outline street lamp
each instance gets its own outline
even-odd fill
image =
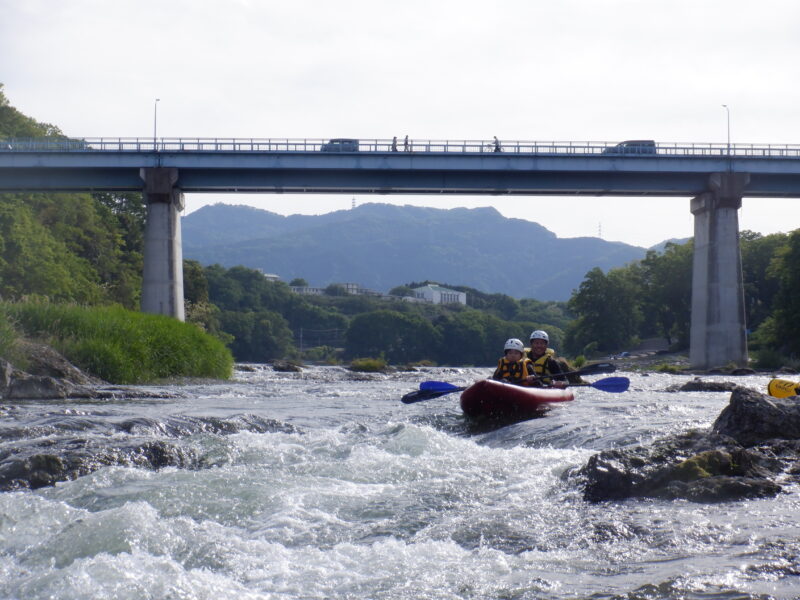
[[[157,138],[157,107],[160,100],[159,98],[156,98],[154,102],[154,132],[153,136],[154,148],[154,152],[157,148],[156,140]]]
[[[728,105],[724,104],[722,106],[726,109],[727,119],[727,153],[730,157],[730,149],[731,151],[730,144],[730,111]]]

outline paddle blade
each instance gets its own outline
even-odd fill
[[[457,386],[446,382],[436,381],[425,381],[420,384],[420,390],[453,390],[457,388]]]
[[[631,381],[625,377],[609,377],[597,381],[590,384],[590,386],[605,392],[616,393],[621,393],[627,391]]]
[[[800,383],[795,382],[783,379],[772,379],[768,384],[768,394],[773,397],[782,398],[793,396],[800,395]]]
[[[430,389],[432,390],[419,390],[413,391],[403,396],[401,400],[404,404],[409,404],[436,398],[445,395],[458,391],[462,391],[466,388],[453,386],[452,389],[438,390]]]

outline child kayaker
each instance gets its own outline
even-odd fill
[[[527,385],[528,376],[534,375],[530,360],[524,357],[524,344],[518,338],[511,338],[506,341],[504,347],[504,356],[498,361],[498,365],[491,379],[503,381],[519,385]]]

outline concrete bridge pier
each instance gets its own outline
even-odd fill
[[[694,215],[694,243],[690,345],[690,361],[693,368],[706,369],[731,364],[746,366],[748,360],[745,322],[744,297],[737,211],[741,206],[743,190],[750,180],[747,173],[713,173],[709,181],[710,190],[691,200],[691,211]]]
[[[183,193],[175,187],[178,177],[178,170],[174,168],[142,168],[139,173],[144,182],[144,196],[147,207],[147,213],[144,237],[144,261],[141,310],[148,313],[169,315],[184,322],[183,267],[180,213],[184,207]]]

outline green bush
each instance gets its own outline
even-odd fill
[[[763,348],[755,352],[756,358],[754,365],[756,368],[763,369],[777,369],[783,366],[787,366],[790,361],[787,357],[778,351],[772,348]]]
[[[380,372],[386,369],[387,364],[384,358],[357,358],[352,360],[349,368],[354,371],[365,372]]]
[[[654,366],[654,370],[658,372],[673,374],[679,374],[684,371],[678,365],[666,363],[662,363]]]
[[[88,307],[40,302],[0,303],[0,312],[14,320],[24,335],[40,339],[52,346],[80,368],[113,383],[127,384],[151,382],[170,377],[196,377],[229,378],[232,372],[233,358],[222,342],[193,325],[165,316],[134,312],[116,306]]]

